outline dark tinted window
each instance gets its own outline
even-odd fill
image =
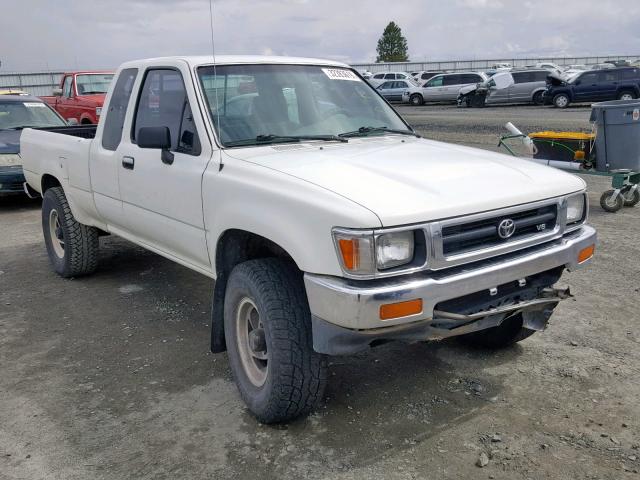
[[[372,78],[378,79],[382,79],[384,78],[384,74],[377,74]]]
[[[383,77],[386,79],[394,79],[396,78],[395,74],[387,74]]]
[[[108,150],[115,151],[119,145],[122,137],[122,132],[128,104],[133,87],[137,74],[137,69],[124,69],[119,76],[113,91],[106,116],[104,128],[102,136],[102,147]]]
[[[640,70],[638,69],[625,69],[620,71],[620,76],[622,80],[631,80],[638,79],[640,76]]]
[[[451,75],[445,75],[444,77],[444,81],[443,83],[445,86],[458,85],[462,82],[460,82],[461,75],[455,74]]]
[[[462,84],[474,83],[478,83],[482,81],[481,77],[475,74],[463,74],[461,75],[460,76],[459,83]]]
[[[598,73],[598,81],[601,82],[613,82],[618,80],[618,75],[617,71],[613,70],[609,71],[603,71]]]
[[[597,82],[597,74],[595,73],[587,73],[582,75],[579,79],[581,83],[586,84],[584,83],[589,83],[589,84]]]
[[[534,79],[533,81],[546,81],[547,76],[551,73],[547,71],[537,71],[533,73]]]
[[[140,127],[156,127],[165,126],[169,128],[171,141],[171,150],[198,155],[200,152],[197,134],[191,113],[182,76],[178,71],[170,69],[155,69],[147,72],[139,96],[132,138],[134,142]]]
[[[533,81],[532,77],[533,77],[532,73],[530,72],[514,72],[516,73],[512,73],[512,76],[515,84],[527,83]]]

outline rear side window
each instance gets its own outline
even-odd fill
[[[396,82],[396,88],[407,88],[408,86],[406,81],[400,81]]]
[[[132,133],[132,139],[135,143],[139,129],[143,127],[168,127],[170,132],[171,146],[171,151],[196,155],[200,155],[200,144],[190,108],[182,75],[177,70],[169,69],[155,69],[147,71],[140,93]]]
[[[134,68],[122,70],[114,87],[106,116],[102,137],[102,145],[106,150],[115,151],[119,145],[122,137],[122,132],[127,108],[137,74],[138,70]]]
[[[478,83],[482,81],[481,77],[475,74],[461,74],[459,77],[459,84]]]
[[[460,82],[461,75],[454,74],[456,75],[448,75],[444,76],[444,83],[443,81],[444,86],[458,85],[462,82]]]
[[[638,79],[640,76],[640,70],[638,69],[628,69],[620,71],[621,75],[621,79],[626,80],[631,80]]]
[[[387,79],[392,79],[392,80],[396,78],[395,74],[386,74],[384,78]]]
[[[546,81],[547,77],[550,73],[551,72],[545,71],[536,71],[538,72],[534,72],[534,80],[532,81],[539,81],[537,82]]]

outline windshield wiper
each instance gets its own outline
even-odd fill
[[[380,133],[378,132],[397,134],[414,136],[420,138],[420,135],[411,130],[390,129],[384,126],[380,127],[364,126],[357,130],[349,132],[342,133],[337,136],[344,138],[352,137],[367,136],[371,133]]]
[[[11,127],[6,130],[22,130],[28,128],[40,128],[43,126],[33,125],[24,125],[26,126],[21,126]]]
[[[239,146],[243,145],[266,144],[274,143],[297,142],[305,140],[334,141],[345,143],[349,140],[336,135],[286,135],[262,134],[252,139],[246,139],[228,142],[227,141],[226,146]]]

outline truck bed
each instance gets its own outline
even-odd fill
[[[71,126],[53,127],[48,127],[38,128],[35,130],[42,130],[50,132],[73,136],[76,137],[88,139],[92,139],[95,138],[97,127],[97,125],[75,125]]]

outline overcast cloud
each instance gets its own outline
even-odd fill
[[[216,54],[271,54],[322,57],[351,62],[371,62],[375,60],[376,42],[386,24],[392,19],[399,24],[408,40],[410,59],[415,61],[434,60],[567,55],[640,54],[640,0],[523,0],[398,0],[391,2],[354,0],[214,0]],[[0,72],[70,68],[112,68],[126,60],[154,56],[211,53],[208,0],[23,0],[6,2],[0,15]]]

